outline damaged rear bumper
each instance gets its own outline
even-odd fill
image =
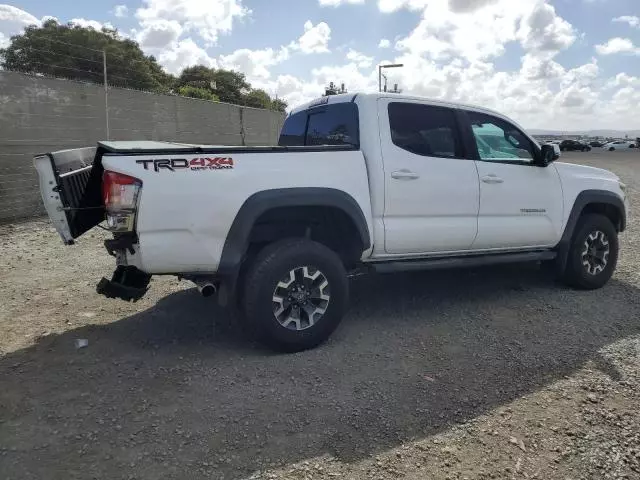
[[[137,301],[146,294],[151,277],[150,275],[133,266],[118,265],[112,276],[111,281],[103,277],[97,285],[96,292],[109,298],[118,298],[127,301]]]

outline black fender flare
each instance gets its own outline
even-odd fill
[[[584,209],[590,204],[604,204],[613,206],[618,210],[620,218],[620,223],[615,227],[621,232],[626,229],[626,211],[624,201],[616,194],[610,191],[593,189],[580,192],[576,198],[570,213],[561,239],[556,248],[558,253],[557,260],[559,272],[563,272],[566,266],[569,249],[577,223]]]
[[[292,188],[272,189],[258,192],[252,195],[243,203],[236,216],[226,237],[218,269],[218,275],[225,279],[225,283],[233,292],[242,262],[249,245],[249,237],[255,221],[264,213],[273,208],[292,206],[321,206],[334,207],[341,210],[351,218],[359,234],[363,247],[363,251],[369,249],[371,245],[371,239],[365,215],[359,205],[353,197],[345,192],[337,189],[317,187],[305,187],[301,188]]]

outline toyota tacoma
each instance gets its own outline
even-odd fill
[[[328,338],[342,319],[348,304],[349,275],[355,272],[389,272],[532,261],[549,263],[566,283],[581,289],[601,288],[612,276],[618,257],[618,234],[625,230],[627,215],[625,186],[616,175],[602,169],[557,162],[558,155],[550,145],[539,145],[523,128],[505,116],[485,108],[403,95],[383,93],[327,96],[292,110],[285,120],[277,147],[240,147],[148,142],[104,141],[93,147],[55,152],[35,157],[43,201],[51,221],[67,245],[100,223],[114,234],[104,245],[115,258],[115,273],[99,282],[96,291],[109,297],[135,301],[145,295],[152,275],[174,275],[194,282],[205,296],[217,294],[220,302],[239,308],[248,328],[267,344],[284,352],[312,348]]]

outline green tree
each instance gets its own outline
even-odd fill
[[[266,109],[270,108],[272,103],[271,99],[267,92],[261,89],[253,89],[245,95],[243,99],[243,104],[250,107]]]
[[[103,50],[106,55],[108,81],[110,85],[161,92],[170,91],[174,82],[173,77],[165,72],[153,56],[146,56],[135,41],[121,38],[116,30],[104,28],[100,31],[72,24],[63,25],[52,19],[47,21],[41,26],[28,26],[23,34],[13,36],[8,47],[0,50],[0,65],[5,69],[72,79],[96,83],[103,83]]]
[[[243,96],[251,87],[247,81],[245,75],[241,73],[229,70],[221,70],[216,71],[214,75],[214,80],[216,84],[216,93],[219,97],[221,101],[234,104],[242,104]]]
[[[178,88],[177,93],[182,96],[196,98],[206,100],[215,101],[219,101],[219,98],[209,90],[204,88],[200,88],[187,85]]]
[[[288,105],[286,101],[283,100],[278,98],[276,98],[272,100],[271,105],[271,110],[282,112],[285,112]]]
[[[237,104],[243,104],[244,96],[247,91],[250,91],[251,86],[246,80],[245,75],[241,73],[229,70],[217,70],[201,65],[184,68],[176,83],[178,87],[189,86],[206,89],[217,95],[222,102]]]
[[[188,86],[206,89],[213,91],[214,87],[213,86],[215,82],[215,70],[202,65],[197,65],[188,67],[183,70],[177,80],[177,86],[179,87]]]

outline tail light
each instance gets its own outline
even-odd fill
[[[115,172],[109,171],[103,172],[102,191],[104,204],[106,211],[107,228],[114,232],[129,232],[134,230],[138,196],[142,185],[140,180],[130,176]]]

